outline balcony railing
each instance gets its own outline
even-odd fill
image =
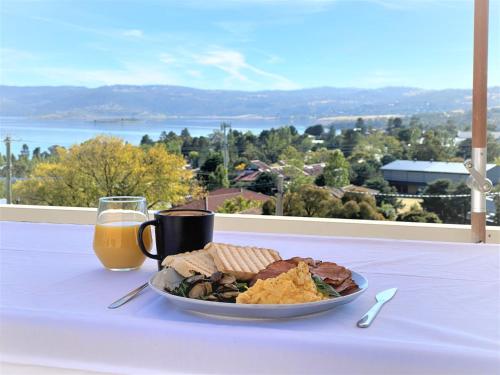
[[[231,231],[309,235],[372,238],[445,242],[471,242],[471,234],[470,225],[416,223],[318,218],[288,217],[253,215],[223,214],[215,214],[215,229],[219,231]],[[11,205],[0,205],[0,221],[20,221],[65,224],[80,224],[95,225],[96,213],[94,208]],[[487,227],[486,234],[486,243],[500,243],[500,227]]]

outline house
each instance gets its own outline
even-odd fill
[[[304,165],[304,166],[303,170],[305,174],[309,176],[316,177],[322,174],[324,169],[326,165],[326,163],[314,163],[316,164],[312,164]]]
[[[340,199],[342,199],[345,193],[354,193],[371,195],[375,195],[379,193],[379,190],[368,188],[363,186],[351,185],[353,184],[349,185],[348,185],[341,188],[337,188],[333,187],[328,188],[333,196],[334,197]]]
[[[240,172],[233,180],[234,183],[238,182],[251,183],[256,181],[260,174],[267,172],[272,172],[273,168],[267,164],[259,160],[252,160],[246,169]]]
[[[440,179],[448,179],[455,183],[460,182],[466,182],[469,174],[463,163],[455,162],[416,161],[409,160],[397,160],[381,167],[382,175],[389,183],[397,188],[399,192],[404,193],[415,194],[421,189],[433,181]],[[500,183],[500,166],[493,164],[487,164],[487,177],[492,181],[494,185]]]
[[[203,209],[215,212],[222,207],[225,201],[240,196],[248,200],[255,200],[263,203],[271,198],[270,196],[241,188],[222,188],[209,192],[208,195],[203,199],[193,200],[183,205],[175,207],[177,209]]]
[[[282,176],[286,179],[290,178],[286,174],[285,170],[287,166],[282,160],[278,164],[269,165],[259,160],[252,160],[249,166],[244,170],[239,173],[233,180],[233,182],[250,183],[255,182],[260,175],[265,172],[273,173],[279,176]],[[302,173],[306,176],[316,177],[323,173],[326,163],[316,163],[314,164],[304,165]]]

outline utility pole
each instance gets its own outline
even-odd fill
[[[220,126],[221,130],[223,133],[222,145],[223,159],[224,166],[227,172],[228,169],[229,161],[229,159],[228,140],[227,139],[227,129],[231,129],[231,125],[227,123],[223,122]]]
[[[7,170],[6,181],[6,198],[7,204],[11,204],[12,202],[12,189],[11,185],[12,185],[11,179],[12,173],[11,149],[11,139],[8,135],[4,141],[6,145]]]
[[[277,182],[277,190],[278,190],[277,194],[276,207],[276,211],[275,215],[278,216],[283,216],[283,205],[284,185],[284,176],[280,175],[278,175]]]

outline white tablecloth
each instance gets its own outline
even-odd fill
[[[500,374],[500,248],[496,245],[451,244],[441,243],[224,232],[216,233],[214,240],[238,244],[247,244],[275,248],[285,257],[297,255],[335,261],[365,275],[369,281],[369,290],[357,300],[327,313],[306,318],[277,321],[243,321],[202,316],[180,311],[150,290],[117,310],[106,309],[108,304],[145,281],[154,270],[155,264],[151,261],[137,271],[121,273],[104,270],[91,250],[92,226],[1,222],[1,361],[9,363],[128,374],[197,373],[418,374]],[[370,329],[358,329],[354,323],[373,305],[375,293],[390,287],[399,287],[398,295],[386,305]]]

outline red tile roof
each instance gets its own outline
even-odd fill
[[[246,172],[241,174],[235,178],[234,179],[235,182],[239,181],[240,182],[254,182],[262,172],[260,171],[244,171]]]
[[[209,192],[207,198],[207,202],[203,199],[194,200],[183,205],[175,207],[177,208],[188,209],[207,209],[215,212],[223,205],[226,200],[234,198],[242,195],[245,199],[255,200],[259,201],[264,202],[272,198],[271,197],[263,194],[251,191],[246,189],[234,188],[222,188]],[[208,203],[208,207],[206,207],[206,203]]]

